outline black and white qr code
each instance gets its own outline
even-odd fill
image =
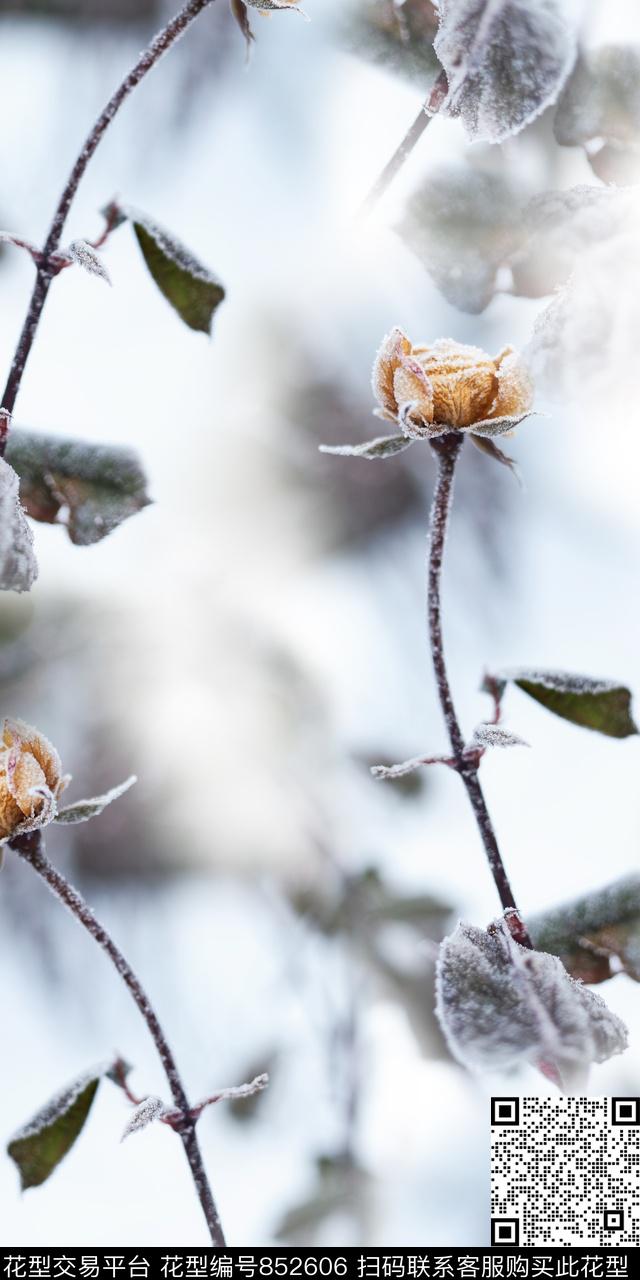
[[[503,1097],[491,1099],[491,1237],[493,1245],[528,1247],[590,1245],[609,1247],[640,1245],[640,1097]]]

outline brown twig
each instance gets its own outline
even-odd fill
[[[226,1244],[217,1209],[205,1170],[189,1102],[176,1062],[156,1013],[137,976],[107,931],[81,896],[49,860],[43,850],[40,830],[17,838],[11,842],[11,848],[41,876],[58,899],[107,954],[129,991],[146,1023],[159,1055],[177,1111],[182,1117],[179,1133],[213,1244],[221,1248]]]
[[[432,440],[431,445],[437,459],[438,473],[430,520],[428,568],[428,617],[430,645],[439,698],[451,746],[455,768],[465,785],[503,910],[508,913],[507,921],[513,937],[524,946],[533,948],[526,926],[520,916],[501,855],[478,775],[479,760],[474,761],[466,750],[451,691],[444,654],[441,609],[441,580],[443,559],[449,520],[456,463],[463,443],[463,435],[451,433]]]
[[[81,180],[92,157],[119,109],[132,92],[199,15],[214,0],[189,0],[175,17],[170,20],[145,49],[132,69],[113,94],[95,123],[84,144],[72,169],[57,206],[36,270],[36,279],[29,305],[0,404],[4,413],[0,413],[0,457],[4,454],[9,426],[23,377],[52,281],[60,269],[60,264],[52,259],[59,247],[66,220]]]
[[[445,71],[441,71],[417,116],[389,161],[385,166],[373,185],[361,207],[360,218],[366,218],[386,193],[394,179],[412,152],[433,118],[439,111],[448,94],[448,84]]]

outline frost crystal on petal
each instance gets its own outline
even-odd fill
[[[437,1014],[454,1057],[471,1069],[507,1070],[523,1064],[553,1064],[565,1085],[574,1086],[584,1080],[590,1064],[604,1061],[627,1048],[627,1029],[600,997],[570,977],[559,959],[546,953],[528,951],[513,940],[503,920],[484,930],[462,922],[440,947],[437,974]]]
[[[440,0],[440,26],[433,46],[449,80],[449,94],[443,108],[444,113],[461,117],[468,135],[475,140],[498,142],[519,131],[555,100],[563,86],[575,59],[575,35],[568,23],[561,0]]]

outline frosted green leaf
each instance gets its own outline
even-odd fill
[[[81,1077],[56,1095],[53,1099],[13,1136],[7,1147],[8,1154],[19,1169],[23,1190],[40,1185],[49,1177],[74,1144],[82,1130],[89,1114],[103,1071]]]
[[[210,334],[215,311],[225,297],[225,290],[220,280],[191,253],[177,238],[146,215],[138,211],[125,209],[131,222],[148,270],[159,289],[187,326],[194,330]]]
[[[411,446],[413,441],[403,434],[398,434],[393,436],[379,437],[367,442],[351,445],[328,446],[324,445],[319,446],[320,452],[337,456],[354,457],[360,457],[370,459],[382,459],[396,455]]]
[[[559,956],[571,976],[587,983],[598,983],[610,978],[617,972],[623,972],[636,981],[640,981],[640,877],[632,875],[539,914],[526,921],[536,948]]]
[[[563,672],[544,670],[516,670],[496,672],[492,678],[504,687],[508,683],[514,684],[554,714],[575,724],[615,738],[624,738],[639,733],[631,714],[631,692],[627,687],[616,682]]]
[[[125,781],[101,796],[79,801],[59,809],[54,821],[61,824],[75,824],[88,821],[95,817],[99,816],[108,805],[121,796],[138,780],[133,775]]]
[[[125,520],[151,503],[146,491],[146,478],[136,454],[128,449],[14,429],[8,439],[6,456],[19,476],[21,501],[28,515],[40,522],[65,524],[71,541],[78,545],[90,545],[103,539]]]

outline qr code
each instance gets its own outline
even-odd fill
[[[587,1245],[610,1247],[640,1244],[640,1098],[562,1097],[501,1097],[491,1099],[491,1238],[494,1245],[533,1247]]]

